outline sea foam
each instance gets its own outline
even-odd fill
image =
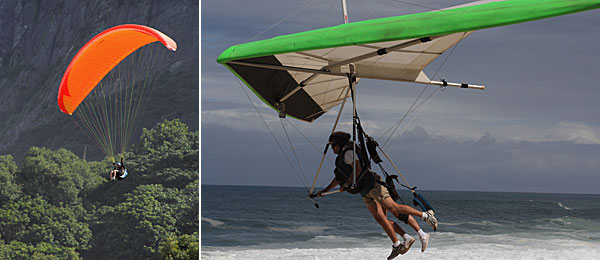
[[[516,247],[494,244],[465,244],[454,247],[434,247],[427,249],[425,253],[420,252],[420,245],[416,242],[407,254],[403,255],[401,259],[423,259],[423,257],[430,259],[547,259],[600,259],[600,246],[597,245],[585,247],[556,249],[535,247]],[[295,260],[305,260],[309,259],[313,260],[322,259],[344,260],[349,259],[385,259],[391,251],[391,247],[383,247],[310,249],[244,249],[228,248],[225,250],[218,250],[202,251],[202,259],[213,260],[246,259],[274,260],[278,259]]]
[[[571,239],[548,238],[538,237],[534,238],[519,234],[508,235],[502,234],[488,236],[482,235],[470,235],[447,232],[445,233],[431,233],[429,248],[423,254],[420,250],[421,244],[417,241],[408,253],[402,256],[401,260],[408,259],[421,259],[425,257],[432,259],[569,259],[600,259],[600,241],[586,241]],[[267,260],[284,259],[288,260],[323,259],[343,260],[350,259],[385,259],[391,251],[391,243],[387,238],[377,239],[365,239],[331,236],[319,236],[309,241],[278,245],[279,247],[262,248],[258,246],[246,247],[202,247],[202,259],[218,260],[241,259],[254,259]]]
[[[565,209],[566,210],[572,210],[572,209],[563,205],[562,202],[558,202],[558,206],[560,206],[560,207]]]
[[[201,220],[202,221],[206,222],[210,224],[214,227],[218,227],[224,225],[224,222],[208,218],[202,217]]]

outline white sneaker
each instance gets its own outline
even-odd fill
[[[426,211],[432,215],[435,215],[435,212],[431,209],[430,209]]]
[[[431,210],[426,211],[427,217],[425,221],[432,226],[433,230],[436,231],[438,226],[438,222],[436,217],[434,216],[434,212]]]
[[[402,255],[409,251],[409,250],[416,240],[416,239],[412,237],[408,240],[405,240],[404,243],[404,249],[400,251],[401,256]]]
[[[427,233],[424,237],[420,237],[420,241],[422,246],[421,251],[422,252],[424,252],[426,249],[427,248],[430,235],[428,234]]]

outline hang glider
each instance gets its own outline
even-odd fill
[[[478,89],[485,87],[476,85],[449,83],[445,81],[432,81],[423,73],[424,68],[444,52],[475,30],[501,26],[600,8],[600,0],[507,0],[505,1],[480,1],[443,10],[351,23],[299,33],[281,36],[270,39],[242,44],[230,47],[219,56],[217,61],[227,67],[267,104],[281,113],[306,121],[311,122],[350,96],[348,76],[350,72],[357,78],[365,78],[400,81]]]

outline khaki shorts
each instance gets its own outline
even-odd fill
[[[375,183],[374,187],[372,188],[366,196],[362,197],[363,201],[367,204],[371,203],[371,202],[375,201],[379,203],[383,200],[390,196],[390,195],[386,187],[378,183]]]

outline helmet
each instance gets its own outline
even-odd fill
[[[121,167],[123,165],[119,162],[117,162],[116,165],[117,167]]]
[[[332,133],[329,138],[329,144],[335,145],[335,144],[343,146],[344,145],[350,140],[351,135],[348,133],[341,131],[337,131],[333,133]]]

